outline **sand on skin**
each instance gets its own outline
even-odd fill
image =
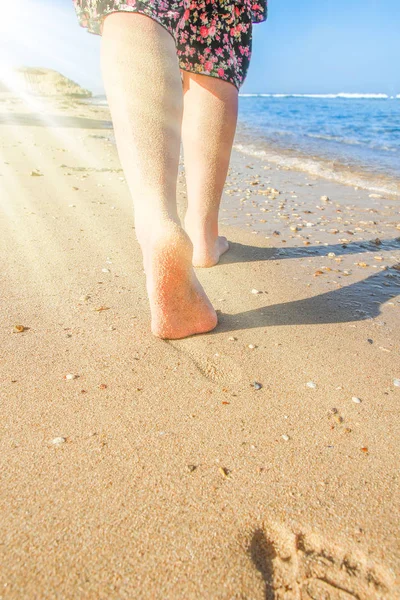
[[[399,311],[396,270],[372,273],[379,277],[374,297],[363,293],[364,270],[343,289],[311,274],[320,258],[276,254],[277,240],[231,226],[222,231],[232,242],[231,250],[216,268],[196,271],[219,314],[220,324],[212,334],[171,342],[156,339],[149,332],[149,315],[140,251],[134,236],[131,202],[113,145],[109,141],[109,117],[106,110],[70,102],[47,107],[50,122],[30,113],[30,107],[8,97],[0,105],[1,281],[1,361],[1,547],[0,598],[176,599],[181,598],[376,599],[398,598],[399,549],[398,424],[396,420],[400,389],[392,384],[399,373]],[[314,205],[325,182],[317,181],[303,195]],[[245,165],[259,166],[235,153],[232,165],[246,177]],[[299,173],[276,173],[277,185],[299,181]],[[398,252],[391,247],[383,252],[394,265]],[[352,189],[336,186],[334,194],[352,195]],[[21,334],[12,330],[16,323],[27,327]],[[65,443],[51,443],[60,436]]]

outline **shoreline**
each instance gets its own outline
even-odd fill
[[[0,584],[4,600],[81,596],[109,600],[264,599],[268,594],[282,600],[305,598],[391,600],[399,599],[400,547],[395,523],[400,521],[398,401],[400,397],[400,203],[388,198],[371,198],[368,193],[234,152],[221,206],[222,233],[229,236],[230,249],[215,268],[195,270],[218,313],[219,325],[212,333],[170,342],[155,339],[149,332],[149,314],[140,248],[135,238],[132,203],[110,134],[110,120],[106,108],[66,99],[37,99],[29,105],[16,98],[5,102],[0,95],[0,228],[0,250],[6,261],[0,275],[2,293],[0,454],[2,477],[0,500],[3,509]],[[185,210],[186,190],[181,164],[178,189],[180,215]]]
[[[302,172],[314,177],[318,177],[353,187],[361,188],[371,192],[396,199],[400,198],[400,178],[394,174],[388,175],[377,171],[354,159],[347,163],[342,159],[334,159],[297,148],[282,145],[279,141],[270,139],[239,119],[233,148],[245,156],[252,157],[274,164],[286,169]],[[108,108],[103,96],[94,96],[93,98],[82,101],[81,103],[96,106],[103,106]],[[248,94],[242,96],[270,97],[297,97],[296,95],[284,95]],[[323,95],[317,97],[342,97],[339,95]],[[298,97],[314,97],[310,95],[298,95]]]
[[[234,148],[248,156],[252,156],[281,167],[306,173],[311,176],[320,177],[324,179],[357,188],[361,188],[371,192],[389,196],[395,199],[400,198],[400,179],[393,175],[385,175],[366,166],[354,160],[350,163],[346,163],[339,158],[334,160],[325,156],[308,153],[297,148],[285,147],[276,142],[260,135],[255,130],[240,122],[238,128]]]

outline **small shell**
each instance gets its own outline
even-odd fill
[[[310,382],[306,382],[308,383],[306,384],[308,388],[315,389],[317,388],[317,384],[311,381]]]
[[[289,437],[287,434],[284,434],[281,436],[284,441],[289,441],[290,438]]]
[[[57,437],[51,440],[51,443],[55,445],[59,445],[64,443],[66,442],[66,438],[61,436],[59,437]]]
[[[352,399],[353,402],[359,404],[362,402],[360,398],[356,397],[353,396]]]
[[[66,380],[73,380],[77,378],[78,376],[75,374],[68,373],[70,374],[66,374],[65,377]]]

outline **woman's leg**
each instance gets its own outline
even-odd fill
[[[215,78],[182,71],[184,83],[184,108],[182,130],[183,147],[188,196],[188,208],[185,220],[185,228],[190,237],[194,247],[193,264],[199,267],[211,267],[217,263],[221,255],[228,250],[228,243],[225,237],[218,236],[218,215],[220,202],[228,170],[232,146],[237,122],[238,92],[234,84]]]
[[[152,332],[159,337],[174,339],[214,329],[217,321],[216,314],[195,275],[192,266],[192,244],[180,225],[176,205],[176,189],[180,147],[183,98],[179,67],[173,38],[161,25],[144,15],[120,12],[107,16],[104,21],[101,53],[103,78],[112,117],[119,155],[133,199],[137,237],[142,249],[152,318]]]

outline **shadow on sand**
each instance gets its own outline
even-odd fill
[[[52,127],[76,128],[89,129],[112,129],[112,121],[92,119],[89,118],[46,114],[46,115],[26,113],[9,113],[0,114],[0,125],[12,125],[31,126],[51,128]]]
[[[273,326],[312,324],[341,323],[359,321],[377,317],[381,311],[381,305],[400,294],[400,263],[370,276],[365,279],[313,297],[272,305],[268,305],[232,315],[219,312],[219,324],[217,331],[229,332],[234,330]],[[349,254],[376,249],[376,245],[366,242],[361,244],[349,244],[344,248],[340,245],[335,245],[303,249],[299,248],[278,249],[262,248],[233,243],[229,252],[223,257],[222,264],[268,260],[277,260],[302,257],[324,256],[331,252],[338,254]],[[379,247],[379,251],[386,250],[400,249],[400,242],[396,239],[384,241]]]
[[[265,600],[274,600],[276,596],[273,587],[274,573],[273,564],[273,560],[276,556],[276,552],[272,543],[267,538],[261,528],[254,531],[248,550],[248,551],[253,563],[262,576],[265,586]]]
[[[330,253],[335,253],[337,257],[366,252],[376,252],[396,250],[400,250],[400,237],[387,240],[383,240],[378,244],[373,241],[352,242],[345,244],[331,244],[327,246],[322,245],[302,247],[274,248],[266,248],[254,246],[250,246],[234,242],[229,242],[230,247],[229,251],[221,257],[220,264],[228,264],[244,262],[253,262],[269,260],[280,260],[284,259],[321,257],[326,256]]]

